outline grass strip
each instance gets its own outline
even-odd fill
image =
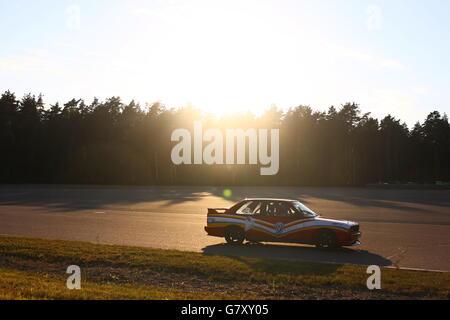
[[[199,253],[136,247],[94,244],[81,242],[0,236],[0,298],[8,299],[204,299],[303,298],[385,298],[421,298],[448,299],[450,295],[450,273],[428,272],[382,268],[382,289],[372,293],[365,287],[368,276],[365,266],[343,265],[203,254]],[[77,292],[66,290],[65,283],[67,276],[65,270],[70,265],[78,265],[82,268],[83,290]],[[336,292],[330,295],[330,291]]]

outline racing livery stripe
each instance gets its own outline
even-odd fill
[[[295,221],[287,224],[285,226],[286,228],[289,227],[299,224],[306,222],[312,221],[315,219],[309,218],[308,219],[304,219]]]
[[[255,223],[256,225],[256,223],[267,227],[269,228],[273,228],[275,225],[269,222],[264,221],[255,219],[255,220],[252,221]]]
[[[268,234],[275,237],[280,238],[298,232],[321,228],[333,229],[338,230],[348,231],[347,228],[330,224],[325,224],[324,221],[316,221],[313,219],[302,219],[285,225],[277,226],[277,224],[273,224],[268,222],[257,219],[242,219],[241,217],[227,216],[213,216],[214,221],[208,220],[208,227],[218,228],[232,225],[236,225],[243,228],[247,231],[254,229]],[[308,225],[302,225],[306,223]]]
[[[317,229],[333,229],[341,231],[346,229],[338,228],[339,227],[324,226],[315,226],[317,227],[312,227],[304,228],[296,230],[291,231],[286,233],[281,234],[277,234],[257,227],[253,228],[256,230],[264,233],[279,239],[287,236],[292,235],[296,233],[300,233],[305,231]]]
[[[269,231],[260,227],[256,226],[249,230],[255,230],[277,238],[282,238],[296,233],[300,233],[305,231],[317,229],[332,229],[342,231],[342,230],[346,231],[346,229],[338,227],[336,227],[325,225],[319,225],[321,226],[316,226],[303,228],[294,230],[287,232],[279,234],[277,234],[275,230],[275,232]],[[236,226],[242,228],[243,228],[243,224],[227,223],[214,223],[210,225],[207,227],[212,228],[222,228],[230,226]]]
[[[236,219],[245,221],[248,220],[248,217],[240,217],[228,215],[209,215],[208,218],[217,218],[222,219],[220,218]],[[296,220],[285,225],[286,228],[289,227],[302,223],[315,220],[312,218],[308,218],[306,219]],[[275,227],[276,224],[266,221],[254,218],[252,218],[254,222],[264,225],[268,227]]]

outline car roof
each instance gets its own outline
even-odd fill
[[[245,198],[244,201],[277,201],[290,202],[299,201],[297,200],[291,199],[287,199],[269,198]]]

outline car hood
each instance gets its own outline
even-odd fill
[[[357,222],[341,220],[331,219],[323,217],[317,217],[316,216],[315,221],[319,221],[325,224],[325,225],[336,226],[340,227],[349,228],[355,225],[359,225],[358,224]]]

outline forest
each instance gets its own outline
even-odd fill
[[[438,181],[450,181],[450,128],[447,116],[437,111],[432,112],[421,122],[417,122],[411,129],[399,119],[387,115],[382,119],[373,118],[369,113],[364,113],[356,102],[347,103],[337,107],[332,106],[326,111],[316,111],[311,106],[300,105],[283,112],[274,106],[266,110],[264,114],[257,116],[247,112],[219,117],[198,110],[192,107],[168,108],[159,102],[142,105],[135,101],[125,103],[118,97],[111,97],[102,102],[95,98],[90,104],[80,99],[73,99],[64,104],[45,105],[43,95],[28,94],[20,98],[10,91],[6,91],[0,97],[0,183],[151,185],[221,185],[308,186],[360,186],[365,184],[390,182],[399,183],[434,183]],[[202,120],[204,128],[234,129],[259,128],[280,130],[279,173],[273,176],[260,176],[258,165],[174,165],[171,160],[171,133],[178,128],[192,128],[194,121]]]

